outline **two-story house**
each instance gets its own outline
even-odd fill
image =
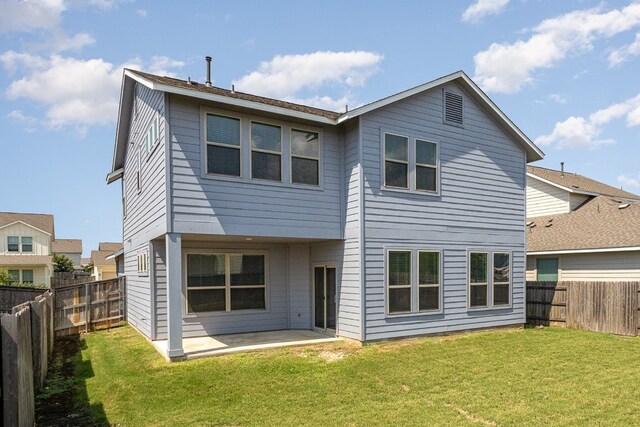
[[[44,284],[48,287],[50,283],[50,278],[53,272],[51,252],[52,241],[55,239],[53,215],[24,213],[0,212],[0,268],[7,270],[11,277],[12,282],[30,284]]]
[[[288,329],[314,329],[364,342],[399,337],[522,324],[525,320],[525,164],[542,158],[542,153],[463,72],[457,72],[342,114],[201,84],[125,69],[121,93],[112,170],[106,182],[121,181],[123,206],[124,269],[127,280],[127,314],[129,323],[152,340],[168,339],[168,357],[183,355],[183,337]]]
[[[115,242],[100,242],[97,250],[92,250],[89,263],[93,266],[92,275],[96,281],[116,278],[118,275],[116,262],[112,256],[114,253],[123,249],[123,244]]]
[[[73,263],[74,268],[77,270],[81,270],[82,244],[82,240],[78,239],[57,239],[52,242],[52,251],[54,254],[63,255],[70,259]]]
[[[640,196],[575,173],[565,172],[563,163],[560,170],[529,166],[527,170],[527,237],[528,241],[527,264],[527,280],[554,281],[560,280],[571,281],[623,281],[640,279]]]

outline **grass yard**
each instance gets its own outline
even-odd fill
[[[439,337],[381,343],[361,347],[346,343],[282,349],[167,364],[145,340],[128,326],[113,330],[83,335],[79,353],[69,358],[75,365],[74,395],[84,414],[71,415],[92,417],[97,425],[153,426],[226,425],[232,426],[271,425],[285,426],[358,425],[446,426],[455,425],[640,425],[640,338],[629,338],[572,330],[547,328],[473,333],[449,337]],[[49,390],[47,399],[56,399],[55,388]]]

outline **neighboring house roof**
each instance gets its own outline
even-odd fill
[[[533,254],[544,252],[574,252],[634,250],[640,250],[640,203],[626,201],[606,196],[597,196],[587,202],[577,209],[569,213],[531,218],[527,223],[527,254]]]
[[[83,266],[91,264],[91,258],[81,258],[81,260],[80,265]]]
[[[54,219],[53,215],[47,214],[20,213],[6,212],[0,212],[0,228],[4,227],[17,222],[22,222],[48,234],[55,238],[54,227]]]
[[[52,253],[82,253],[82,240],[78,239],[57,239],[52,242]]]
[[[109,256],[123,248],[123,243],[116,243],[100,242],[99,245],[99,250],[93,250],[91,253],[91,263],[95,266],[99,267],[104,266],[115,266],[115,260]]]
[[[565,172],[541,167],[527,166],[527,175],[533,177],[570,192],[574,193],[592,195],[602,195],[623,198],[633,200],[640,200],[640,196],[577,174],[564,171]]]
[[[125,68],[121,91],[112,170],[106,180],[109,184],[121,177],[130,124],[129,118],[132,112],[135,82],[154,90],[216,102],[240,108],[246,108],[331,125],[336,125],[392,103],[451,82],[459,84],[474,101],[479,104],[498,125],[526,151],[528,162],[542,159],[544,154],[491,100],[462,70],[456,72],[344,113],[340,113],[220,88],[178,79],[159,76]]]
[[[0,255],[0,266],[15,265],[38,265],[51,264],[52,260],[52,256],[42,255],[24,255]]]
[[[124,253],[124,249],[122,246],[122,248],[114,252],[106,257],[107,260],[114,259],[115,259],[118,257],[123,255]]]
[[[107,251],[114,252],[118,250],[123,248],[123,243],[109,242],[100,242],[99,245],[98,250],[101,251]]]

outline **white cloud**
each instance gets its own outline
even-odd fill
[[[0,2],[0,32],[8,32],[17,31],[21,32],[30,31],[38,29],[53,29],[59,26],[61,19],[61,14],[67,9],[63,0],[26,0],[22,1],[14,0],[4,0]]]
[[[628,60],[632,56],[640,56],[640,33],[637,33],[634,41],[630,44],[616,50],[610,53],[609,58],[609,67],[614,67],[619,65]]]
[[[509,2],[511,0],[478,0],[468,7],[462,14],[462,20],[466,22],[477,22],[486,16],[498,14],[502,12]]]
[[[138,15],[144,18],[146,18],[148,14],[147,10],[143,9],[137,9],[136,12]]]
[[[47,63],[45,59],[39,56],[26,53],[15,52],[11,50],[0,55],[0,61],[5,69],[11,73],[15,73],[18,68],[24,68],[28,69],[41,68],[45,67]]]
[[[376,53],[361,51],[342,52],[320,51],[314,53],[295,55],[278,55],[270,61],[262,62],[257,70],[250,73],[233,82],[237,89],[241,91],[288,100],[302,99],[310,105],[336,108],[334,107],[348,103],[347,96],[336,99],[328,97],[300,96],[300,92],[306,90],[316,90],[325,85],[331,84],[340,86],[353,87],[362,86],[369,77],[378,70],[378,65],[384,57]]]
[[[550,68],[570,54],[576,54],[590,50],[597,39],[611,37],[640,25],[640,3],[633,3],[620,10],[616,9],[606,12],[599,8],[575,11],[553,18],[545,20],[532,30],[534,34],[527,40],[519,40],[514,43],[493,43],[487,50],[479,52],[474,56],[475,66],[475,80],[488,92],[514,93],[535,80],[535,72],[542,69]]]
[[[636,175],[635,177],[631,175],[626,175],[622,174],[617,177],[618,182],[622,185],[625,186],[633,188],[640,188],[640,174]]]
[[[100,58],[85,60],[57,55],[53,55],[49,58],[30,59],[28,64],[39,64],[25,69],[25,75],[21,78],[13,81],[8,87],[5,94],[10,100],[23,99],[30,100],[46,108],[45,119],[48,126],[55,128],[72,125],[85,134],[87,125],[112,123],[116,117],[123,68],[150,69],[179,67],[182,62],[165,57],[155,57],[148,63],[135,59],[125,64],[114,65]]]
[[[554,129],[551,134],[538,137],[535,142],[541,145],[551,145],[557,148],[584,148],[593,149],[604,144],[611,144],[615,142],[613,139],[599,139],[604,126],[615,120],[625,118],[627,127],[631,127],[640,125],[640,94],[620,103],[614,104],[590,114],[588,118],[580,117],[570,117],[564,121],[556,123]]]
[[[151,59],[149,64],[147,68],[149,72],[154,74],[173,77],[176,75],[169,69],[176,68],[181,68],[186,64],[183,61],[175,60],[165,56],[155,56],[151,58]]]
[[[550,94],[549,97],[549,99],[557,103],[561,104],[565,104],[567,101],[566,97],[563,96],[559,94]]]

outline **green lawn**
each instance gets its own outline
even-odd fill
[[[473,333],[451,337],[440,337],[380,343],[363,347],[345,343],[283,349],[167,364],[145,340],[128,326],[118,329],[84,335],[85,345],[76,361],[77,394],[90,404],[90,413],[98,422],[127,426],[158,425],[276,425],[280,426],[379,425],[425,426],[438,425],[640,425],[640,339],[553,328]]]

